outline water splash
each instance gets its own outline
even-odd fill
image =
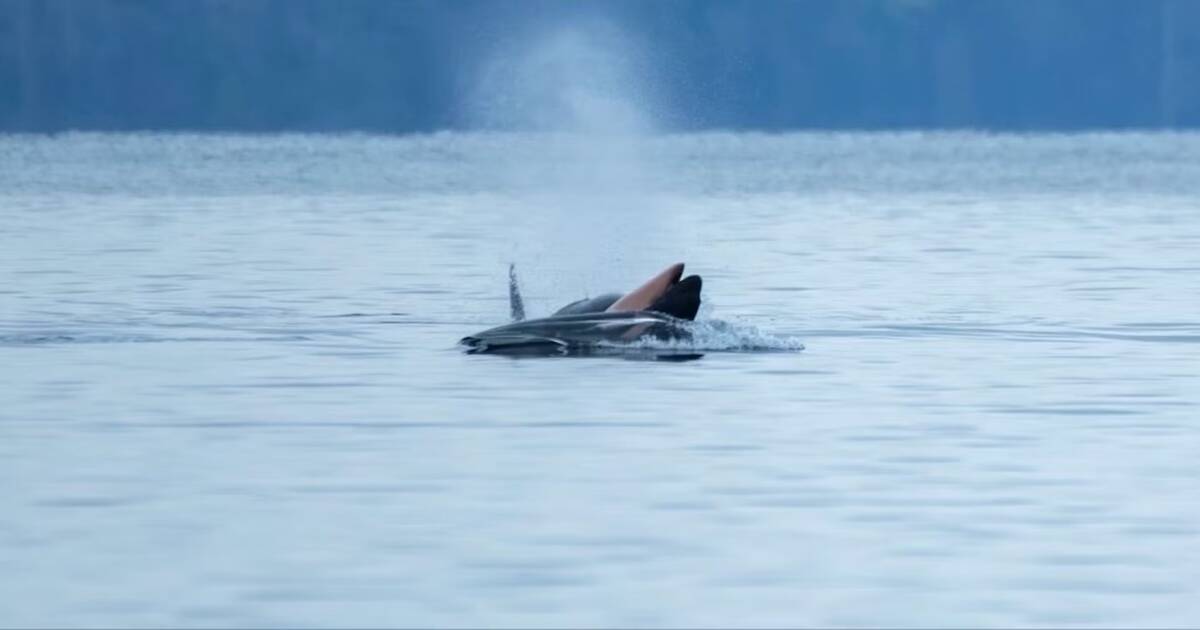
[[[573,15],[569,18],[556,18],[504,36],[491,47],[476,69],[463,109],[471,126],[505,149],[488,169],[488,176],[502,181],[510,202],[520,209],[508,226],[514,230],[514,248],[506,257],[527,269],[527,306],[539,306],[538,294],[556,294],[582,286],[599,291],[625,285],[661,264],[662,259],[680,258],[684,252],[672,252],[676,222],[654,192],[663,162],[647,154],[647,142],[655,133],[659,101],[649,48],[616,22],[602,17]],[[648,234],[655,234],[657,249],[624,247],[629,243],[644,243]]]
[[[490,130],[516,130],[592,136],[628,136],[650,133],[654,126],[650,81],[641,48],[629,35],[611,22],[600,19],[541,27],[497,44],[480,68],[475,87],[465,108],[473,127]]]
[[[717,319],[706,319],[690,323],[687,328],[691,334],[691,339],[667,341],[647,338],[622,346],[639,350],[656,350],[686,352],[797,352],[806,349],[800,338],[775,334],[764,331],[753,325]]]

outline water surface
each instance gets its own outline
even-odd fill
[[[1194,626],[1200,615],[1200,134],[1017,135],[959,134],[719,134],[607,139],[535,135],[319,136],[66,135],[0,137],[0,555],[0,626]],[[518,264],[531,316],[586,295],[630,287],[678,259],[705,278],[706,356],[686,363],[569,358],[536,360],[462,354],[456,339],[507,319],[507,263]]]

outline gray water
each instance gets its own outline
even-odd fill
[[[82,135],[0,139],[0,626],[1193,626],[1200,618],[1200,134],[1069,135],[899,134],[695,135],[600,139],[565,135],[299,136]],[[531,316],[586,295],[630,288],[675,260],[706,279],[698,360],[683,363],[607,358],[517,359],[463,354],[456,339],[507,320],[507,263],[520,271]]]

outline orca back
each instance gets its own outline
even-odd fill
[[[621,294],[614,293],[610,293],[591,298],[582,299],[571,303],[559,309],[553,315],[569,315],[589,313],[598,313],[603,312],[607,309],[621,297]]]

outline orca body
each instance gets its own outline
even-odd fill
[[[570,303],[549,317],[523,320],[524,308],[515,306],[521,303],[514,274],[510,268],[510,301],[515,322],[464,337],[460,342],[469,353],[497,353],[519,355],[581,355],[608,351],[645,339],[674,340],[690,338],[688,323],[695,318],[700,304],[701,278],[694,275],[682,279],[683,264],[676,264],[665,270],[637,289],[625,295],[609,294]]]
[[[583,313],[560,315],[517,322],[483,331],[463,338],[460,342],[471,353],[498,353],[539,355],[568,354],[586,354],[605,346],[612,347],[647,338],[667,340],[685,338],[689,336],[686,326],[687,321],[652,311]]]

